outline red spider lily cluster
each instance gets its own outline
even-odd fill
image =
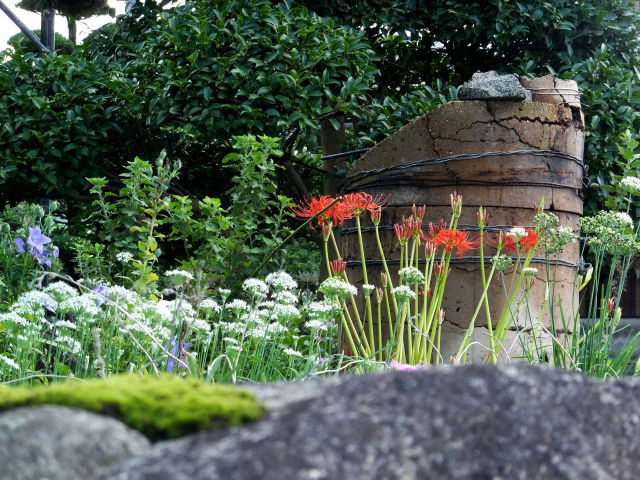
[[[413,205],[412,214],[409,218],[403,218],[402,224],[395,224],[393,229],[398,240],[401,245],[406,245],[410,239],[420,237],[425,243],[425,253],[428,258],[436,253],[437,248],[443,248],[447,253],[455,249],[460,259],[467,251],[474,250],[477,246],[477,241],[469,238],[467,232],[447,228],[446,224],[443,220],[437,224],[429,223],[428,235],[422,231],[422,222],[425,212],[425,206],[417,208]]]
[[[514,251],[519,250],[527,253],[531,250],[535,250],[538,244],[539,238],[538,234],[532,228],[523,228],[524,234],[516,233],[514,235],[514,230],[505,232],[494,238],[489,240],[489,244],[495,247],[499,247],[506,250]]]
[[[317,222],[320,227],[329,224],[336,226],[342,225],[345,220],[357,217],[368,211],[373,221],[379,220],[382,208],[388,204],[391,196],[375,196],[362,192],[357,192],[342,196],[340,200],[319,215],[317,214],[337,199],[328,195],[317,197],[313,197],[308,201],[302,201],[297,204],[297,208],[290,209],[299,219],[308,219],[317,215]]]

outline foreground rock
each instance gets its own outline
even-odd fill
[[[149,451],[150,443],[144,436],[128,428],[115,419],[75,409],[49,405],[45,406],[19,408],[0,414],[0,480],[95,480],[105,469],[129,458]]]
[[[276,480],[467,479],[546,479],[596,479],[635,480],[640,467],[640,383],[633,380],[603,382],[556,370],[526,366],[471,366],[410,372],[390,372],[331,380],[327,386],[322,382],[304,385],[302,394],[295,395],[298,384],[282,385],[279,399],[272,386],[255,389],[265,402],[274,406],[273,411],[257,423],[219,433],[202,433],[157,445],[150,454],[130,460],[103,478],[115,480],[223,480],[246,479]]]

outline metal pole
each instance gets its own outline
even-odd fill
[[[41,41],[37,37],[11,10],[0,0],[0,8],[20,29],[43,53],[49,52],[49,49],[43,45]]]
[[[44,46],[50,50],[55,50],[55,28],[54,24],[55,18],[55,14],[54,10],[50,9],[45,9],[41,15],[41,41],[44,45]]]

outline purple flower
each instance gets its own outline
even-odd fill
[[[27,240],[27,244],[31,253],[34,254],[43,255],[44,251],[44,245],[51,243],[51,239],[42,233],[40,227],[29,227],[29,236]]]
[[[24,240],[20,238],[13,239],[16,246],[17,250],[20,255],[25,253],[25,244]]]
[[[104,286],[100,285],[98,285],[91,291],[97,295],[96,304],[97,306],[101,306],[106,303],[107,299],[108,292],[108,288]],[[55,250],[54,252],[54,257],[57,258],[55,254]]]
[[[425,364],[413,365],[406,364],[398,362],[394,360],[393,360],[389,363],[389,367],[394,370],[401,371],[414,371],[422,369],[426,366]]]
[[[171,346],[170,354],[179,359],[179,363],[178,368],[181,369],[187,368],[187,365],[185,361],[186,355],[187,350],[193,345],[191,342],[182,342],[182,347],[178,355],[178,346],[177,337],[173,336],[168,344],[165,348],[167,349]],[[167,364],[167,372],[172,372],[175,366],[175,358],[169,357]]]

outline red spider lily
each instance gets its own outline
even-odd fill
[[[377,225],[379,224],[381,216],[381,209],[379,209],[370,212],[371,219],[374,224]]]
[[[442,229],[430,240],[436,245],[442,247],[449,253],[455,247],[460,259],[466,251],[475,249],[477,246],[477,241],[468,239],[466,232],[456,230]]]
[[[346,271],[346,262],[344,259],[340,258],[329,262],[331,263],[330,264],[330,269],[332,273],[332,274],[336,275],[337,274],[344,274]]]
[[[380,212],[383,207],[387,205],[390,199],[390,195],[386,196],[377,196],[375,197],[369,194],[362,192],[353,193],[344,195],[342,202],[344,204],[344,208],[350,211],[352,215],[359,216],[366,211],[370,212],[372,214],[375,212]]]
[[[423,298],[426,296],[427,298],[431,296],[431,288],[427,288],[425,293],[423,286],[419,286],[418,291],[418,296],[422,298]]]
[[[412,215],[413,217],[421,222],[423,220],[426,210],[426,206],[418,207],[417,208],[415,204],[412,207]]]
[[[431,258],[436,253],[437,247],[432,241],[428,240],[426,240],[425,247],[425,257],[427,258]]]
[[[521,247],[526,254],[532,249],[536,248],[538,241],[538,236],[533,229],[527,228],[526,227],[524,236],[518,238],[508,232],[503,236],[504,249],[509,250],[515,250]],[[494,241],[494,246],[498,241]]]
[[[438,276],[447,275],[450,271],[451,270],[445,271],[445,266],[441,263],[436,262],[434,265],[434,272],[436,276]]]
[[[332,203],[335,199],[328,195],[317,197],[312,197],[310,201],[304,200],[297,204],[297,208],[291,208],[291,212],[297,217],[301,219],[307,219],[312,217]],[[341,225],[347,219],[352,218],[351,211],[345,207],[344,201],[339,201],[317,217],[318,225],[322,226],[326,223],[330,222],[334,225]]]
[[[435,224],[431,222],[429,224],[429,234],[428,236],[424,234],[421,235],[423,240],[428,241],[429,241],[434,237],[442,230],[446,228],[446,224],[444,220],[440,220],[440,222],[436,224]]]

